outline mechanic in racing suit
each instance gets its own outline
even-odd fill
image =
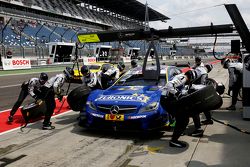
[[[89,67],[87,65],[83,65],[81,68],[81,72],[83,76],[82,79],[83,83],[90,88],[91,88],[91,90],[99,89],[103,88],[101,86],[101,83],[99,83],[97,77],[97,73],[90,72]]]
[[[56,94],[59,101],[62,101],[63,96],[62,95],[62,91],[63,93],[62,87],[64,83],[66,80],[70,82],[70,79],[73,77],[74,73],[73,69],[69,67],[65,67],[67,68],[62,73],[50,78],[44,85],[45,90],[46,92],[44,98],[46,105],[46,110],[42,129],[45,130],[51,130],[55,128],[56,127],[52,126],[50,120],[52,115],[53,115],[55,107],[56,107],[55,96]]]
[[[101,85],[102,89],[104,89],[108,88],[111,84],[112,83],[114,83],[118,78],[124,74],[125,70],[125,64],[123,62],[119,62],[117,65],[117,68],[114,67],[108,68],[106,66],[98,73],[97,74],[97,80],[100,85]]]
[[[167,83],[163,89],[162,97],[173,98],[178,99],[182,96],[188,93],[187,89],[183,89],[185,86],[191,83],[202,75],[202,71],[195,69],[191,69],[184,74],[182,73],[175,76],[172,80]],[[169,144],[172,147],[177,147],[181,148],[186,147],[186,144],[182,142],[178,141],[179,137],[183,134],[189,121],[190,113],[177,109],[174,111],[169,111],[171,115],[175,117],[176,121],[176,123],[172,137],[172,138]],[[164,103],[164,98],[161,99],[163,105]]]
[[[41,73],[39,78],[32,78],[28,81],[23,82],[22,87],[21,85],[21,90],[19,94],[19,96],[12,109],[10,112],[10,116],[8,118],[8,122],[13,122],[13,117],[16,112],[20,106],[27,96],[28,95],[29,95],[37,101],[40,97],[39,97],[41,92],[40,90],[41,86],[45,84],[45,83],[48,79],[48,75],[45,73]]]
[[[195,62],[195,66],[193,68],[197,70],[195,71],[200,71],[201,76],[195,80],[194,84],[197,84],[206,85],[206,80],[208,77],[208,73],[212,70],[213,66],[210,64],[203,65],[205,64],[203,63],[202,63],[200,58],[198,57],[196,57]],[[192,118],[194,123],[195,129],[192,133],[192,136],[197,137],[202,137],[204,132],[201,127],[200,114],[195,114],[191,116],[193,117]],[[203,112],[206,118],[206,120],[202,121],[202,124],[206,125],[210,124],[214,124],[213,123],[210,111],[208,110],[204,110]]]
[[[221,62],[221,63],[223,66],[223,68],[228,69],[229,75],[229,85],[228,92],[229,96],[232,90],[232,101],[231,106],[230,106],[225,109],[230,110],[236,110],[236,108],[235,106],[237,102],[237,98],[240,90],[242,87],[243,83],[243,66],[242,62],[237,62],[231,63],[229,59],[223,59]]]

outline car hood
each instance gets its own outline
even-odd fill
[[[92,95],[92,92],[90,97],[89,95],[89,100],[91,100],[96,105],[102,104],[105,105],[131,105],[139,107],[140,106],[144,106],[153,102],[155,102],[160,101],[161,91],[157,86],[114,86],[110,88],[109,89],[100,91],[101,90],[95,91],[94,91]]]

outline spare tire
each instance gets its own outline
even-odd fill
[[[27,124],[31,119],[36,119],[43,115],[46,111],[46,105],[44,101],[43,101],[39,104],[35,102],[33,102],[23,106],[21,109],[21,112],[24,119]]]
[[[72,90],[69,94],[67,98],[67,101],[71,109],[75,111],[81,111],[86,104],[87,99],[89,94],[90,94],[91,90],[89,87],[85,86],[80,86]]]

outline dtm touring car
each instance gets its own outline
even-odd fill
[[[91,92],[88,97],[86,104],[86,108],[80,111],[79,124],[89,128],[105,129],[126,130],[132,131],[139,130],[151,130],[156,129],[165,125],[169,121],[169,116],[166,110],[164,110],[160,103],[161,94],[162,94],[161,88],[165,85],[168,80],[171,80],[174,75],[181,73],[181,70],[173,66],[161,67],[161,74],[159,80],[152,80],[144,79],[142,72],[142,67],[140,67],[130,70],[126,73],[120,78],[109,88],[105,90],[96,90]]]

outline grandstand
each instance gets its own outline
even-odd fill
[[[28,57],[32,56],[36,58],[45,58],[48,48],[45,43],[52,42],[77,42],[77,33],[93,31],[106,30],[128,29],[135,28],[143,28],[145,24],[145,5],[135,0],[129,0],[125,1],[119,0],[104,0],[106,1],[98,0],[49,0],[0,0],[0,13],[1,43],[2,46],[1,51],[1,56],[6,57],[6,52],[11,51],[15,57],[16,56]],[[149,7],[149,21],[166,20],[169,18]],[[129,46],[134,45],[142,47],[146,47],[140,42],[137,41],[123,44]],[[115,46],[117,43],[108,44]]]

